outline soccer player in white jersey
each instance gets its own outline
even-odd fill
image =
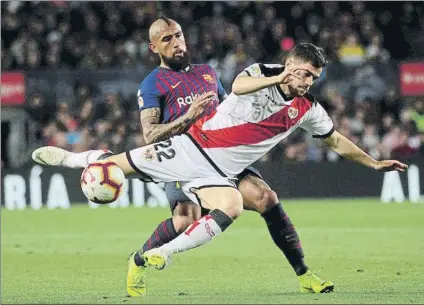
[[[291,51],[284,65],[271,65],[255,64],[245,69],[234,81],[232,93],[211,113],[203,117],[192,125],[186,134],[173,137],[169,140],[145,146],[120,154],[107,157],[109,161],[115,162],[127,176],[138,175],[148,181],[161,182],[179,181],[185,194],[193,201],[212,211],[209,214],[189,226],[184,233],[160,247],[144,252],[143,257],[148,264],[162,270],[169,262],[173,254],[201,246],[220,234],[243,212],[243,199],[234,182],[234,177],[269,151],[283,139],[300,127],[319,139],[340,155],[375,170],[384,171],[404,171],[408,166],[396,160],[377,161],[335,130],[332,122],[324,109],[308,92],[314,81],[319,77],[326,62],[321,49],[311,44],[300,44]],[[54,147],[43,147],[34,151],[32,156],[35,161],[42,164],[72,168],[84,167],[100,158],[106,153],[101,150],[93,150],[77,154]]]

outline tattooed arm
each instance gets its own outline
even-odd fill
[[[152,108],[145,109],[140,112],[140,118],[144,139],[147,145],[156,142],[166,140],[175,135],[181,134],[189,128],[192,122],[187,113],[184,115],[169,123],[163,124],[159,123],[161,112],[160,108],[156,107]]]
[[[213,92],[207,92],[196,97],[193,101],[186,113],[170,123],[161,124],[159,123],[160,119],[161,111],[159,107],[148,108],[141,111],[140,113],[140,117],[143,133],[146,144],[149,144],[169,139],[171,137],[182,133],[188,130],[192,123],[201,115],[215,93]]]

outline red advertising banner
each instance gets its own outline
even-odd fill
[[[400,84],[401,94],[404,96],[415,96],[424,95],[424,61],[419,62],[412,62],[402,63],[400,66]]]
[[[25,83],[24,74],[19,72],[12,72],[8,73],[1,73],[1,105],[15,106],[24,104],[25,100]]]

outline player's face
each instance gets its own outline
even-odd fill
[[[151,48],[153,52],[159,55],[163,63],[170,67],[172,69],[178,70],[184,68],[188,63],[188,54],[184,36],[181,28],[176,22],[172,22],[170,26],[166,25],[163,29],[158,37],[153,44],[151,42]]]
[[[299,79],[292,77],[288,87],[292,96],[302,96],[308,92],[310,88],[313,84],[315,80],[319,78],[322,72],[322,68],[317,68],[313,66],[309,63],[307,66],[307,69],[297,69],[294,73],[301,77]],[[296,69],[295,66],[297,64],[305,64],[305,62],[295,62],[293,68]]]

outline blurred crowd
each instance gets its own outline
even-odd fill
[[[384,70],[375,70],[372,65],[386,65],[392,60],[399,60],[424,55],[424,5],[420,2],[396,2],[389,6],[375,2],[249,2],[245,1],[219,2],[83,2],[64,1],[28,2],[11,1],[2,4],[1,70],[50,70],[99,69],[112,67],[122,69],[139,67],[148,65],[153,69],[159,60],[148,49],[148,27],[160,11],[181,23],[184,30],[192,63],[210,63],[216,70],[228,90],[234,76],[245,67],[255,62],[278,62],[298,42],[312,42],[324,48],[331,63],[342,65],[347,69],[356,69],[354,81],[341,79],[339,83],[320,87],[320,101],[328,110],[340,132],[377,158],[408,157],[419,151],[423,139],[421,135],[424,130],[424,98],[418,98],[408,105],[400,98],[395,87],[386,85]],[[31,114],[37,123],[37,138],[45,143],[79,151],[91,148],[108,148],[114,151],[123,151],[143,144],[135,98],[124,100],[118,92],[98,93],[87,85],[81,84],[75,88],[75,101],[60,100],[54,103],[55,109],[40,95],[33,95],[28,103]],[[261,161],[281,159],[282,154],[287,160],[300,161],[339,160],[338,156],[326,150],[321,144],[300,132],[273,150]]]

